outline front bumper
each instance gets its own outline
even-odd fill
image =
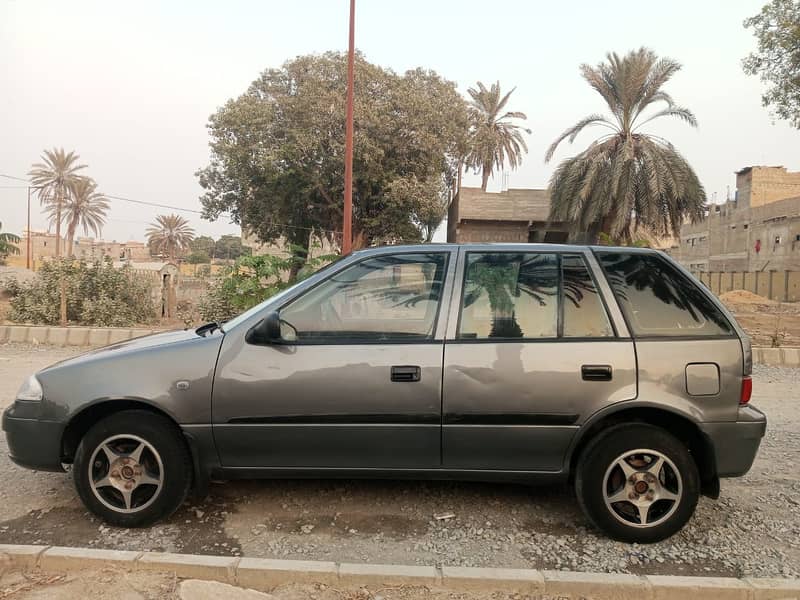
[[[734,422],[700,423],[700,428],[708,438],[714,450],[717,474],[720,477],[734,477],[741,476],[747,473],[753,464],[761,441],[766,431],[767,420],[764,413],[752,406],[747,405],[739,408],[738,420]]]
[[[64,472],[61,460],[61,442],[64,429],[64,423],[21,417],[15,413],[19,412],[15,403],[4,411],[2,421],[2,428],[6,435],[10,459],[20,466],[35,470]]]

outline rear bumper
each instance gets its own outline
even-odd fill
[[[14,415],[14,405],[3,412],[2,428],[6,435],[10,459],[19,466],[35,470],[63,472],[61,461],[61,442],[65,424],[58,422],[41,420],[33,418],[21,418]]]
[[[767,420],[764,413],[752,406],[740,407],[737,421],[733,422],[705,423],[698,424],[700,428],[708,438],[714,450],[717,474],[720,477],[735,477],[745,475],[752,466],[762,439],[766,431]]]

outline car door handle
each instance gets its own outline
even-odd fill
[[[586,381],[612,381],[612,367],[609,365],[582,365],[581,369],[582,379]]]
[[[396,382],[418,382],[421,378],[421,370],[419,366],[391,366],[391,381]]]

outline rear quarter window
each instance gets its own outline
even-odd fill
[[[601,252],[596,254],[633,333],[636,337],[671,337],[694,336],[708,337],[733,335],[734,331],[728,320],[692,279],[686,276],[661,256],[653,254],[610,252]]]

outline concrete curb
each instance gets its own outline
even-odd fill
[[[800,598],[800,579],[779,579],[660,576],[509,569],[361,564],[245,558],[27,545],[0,545],[0,562],[24,569],[39,568],[46,571],[69,572],[109,567],[174,573],[177,577],[209,580],[238,585],[267,592],[280,585],[302,582],[316,582],[354,587],[365,586],[407,585],[463,591],[503,591],[543,595],[548,598],[595,600],[683,600],[687,598],[701,598],[705,600],[771,600]]]
[[[763,347],[757,347],[753,349],[753,359],[754,363],[773,366],[800,367],[800,348],[790,347],[771,348]]]
[[[0,343],[20,343],[43,344],[62,347],[68,346],[83,347],[93,347],[111,344],[162,331],[158,329],[136,328],[106,328],[72,327],[31,326],[23,325],[0,325]]]

